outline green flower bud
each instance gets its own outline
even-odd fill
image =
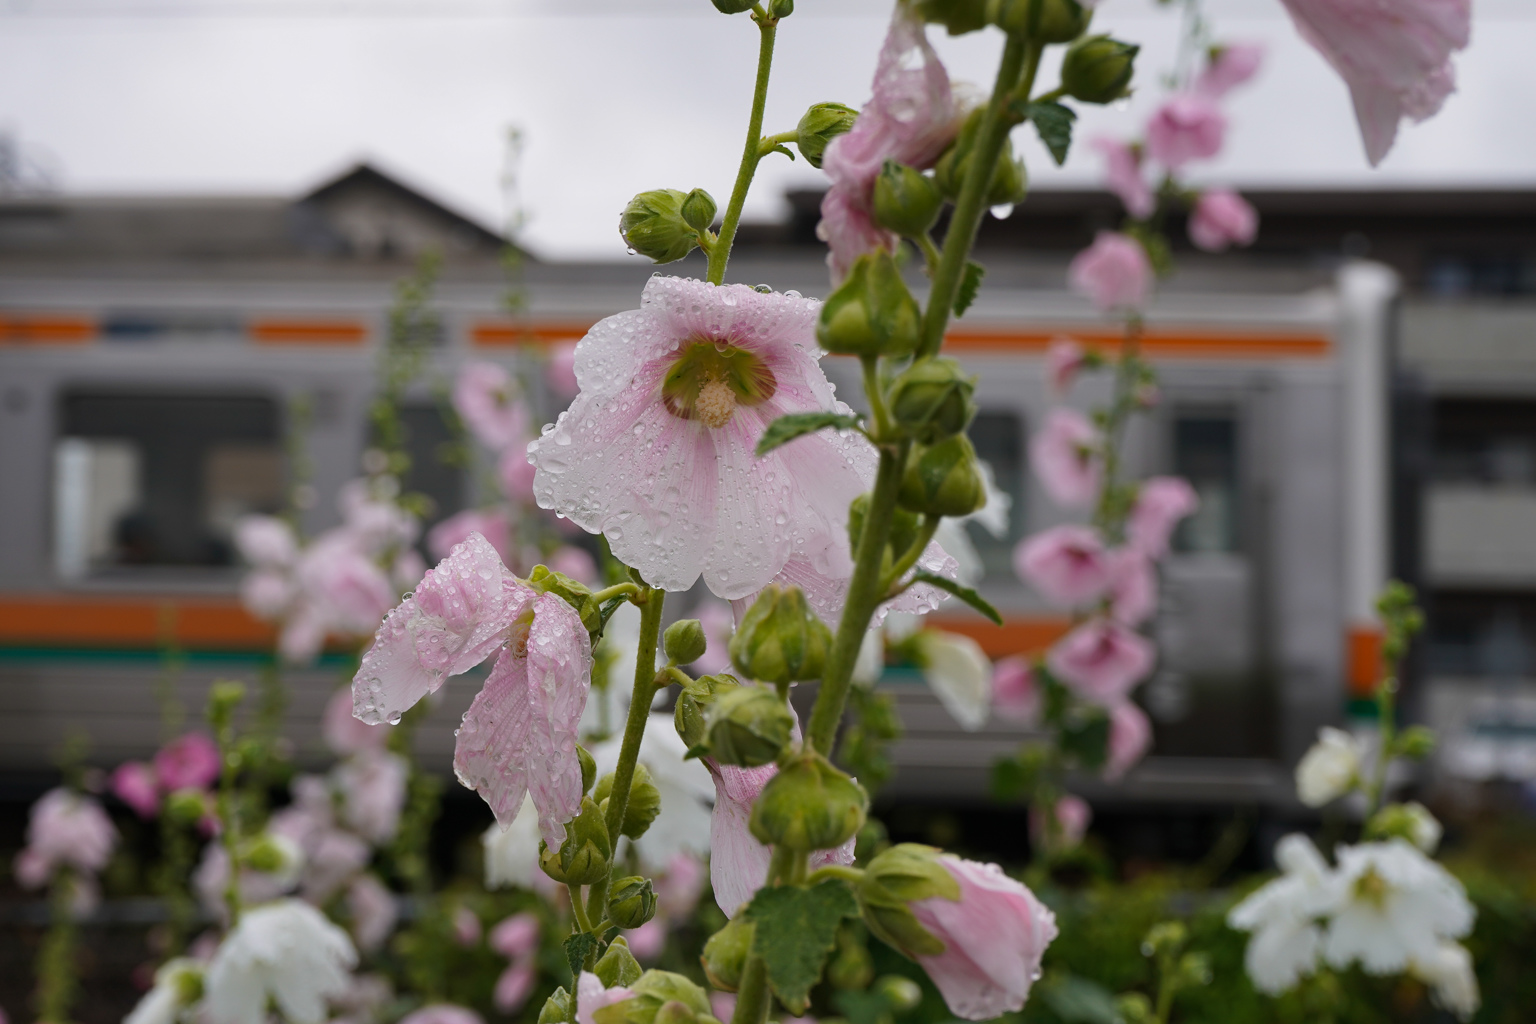
[[[769,845],[782,845],[803,851],[836,848],[855,835],[863,824],[868,806],[868,796],[857,782],[815,753],[808,753],[787,764],[768,782],[755,804],[749,822],[749,830],[759,841]]]
[[[1070,96],[1085,102],[1103,104],[1110,103],[1128,94],[1139,46],[1118,41],[1106,35],[1083,38],[1069,48],[1064,56],[1060,76],[1062,86]]]
[[[157,984],[164,977],[166,983],[174,990],[177,1006],[182,1007],[190,1006],[200,1000],[204,994],[204,977],[202,964],[187,958],[175,958],[163,965],[156,973]]]
[[[1165,921],[1153,925],[1144,938],[1141,947],[1144,956],[1153,957],[1162,954],[1177,954],[1188,942],[1188,930],[1181,921]]]
[[[903,507],[918,514],[963,517],[984,507],[987,499],[986,490],[971,443],[964,434],[958,434],[932,446],[913,453],[901,483],[897,499]]]
[[[182,824],[192,824],[201,821],[209,812],[208,798],[203,791],[195,788],[187,788],[172,792],[166,799],[165,810],[172,820]]]
[[[702,188],[694,188],[684,199],[680,208],[681,216],[685,224],[696,231],[705,231],[712,225],[717,209],[717,204],[711,195]]]
[[[542,565],[534,567],[527,580],[530,587],[539,592],[552,593],[566,601],[580,616],[583,625],[591,634],[602,627],[601,606],[593,597],[591,590],[583,584],[561,573],[556,572]]]
[[[813,612],[799,588],[769,584],[751,606],[729,644],[729,655],[736,666],[746,677],[780,685],[819,678],[832,638],[830,631]]]
[[[776,20],[779,20],[791,16],[794,10],[794,0],[773,0],[768,9],[770,17]]]
[[[994,23],[1009,33],[1024,36],[1037,43],[1063,43],[1072,41],[1083,33],[1092,15],[1076,0],[1002,0],[994,17]]]
[[[642,969],[631,953],[624,938],[620,936],[614,939],[604,954],[594,966],[594,972],[606,988],[627,987],[639,979],[643,973]]]
[[[801,154],[813,167],[820,168],[825,149],[831,139],[850,130],[858,115],[858,111],[843,104],[829,102],[812,105],[798,122],[796,144]]]
[[[687,195],[677,190],[662,189],[641,193],[635,196],[622,212],[619,227],[621,235],[631,249],[657,263],[670,263],[684,258],[698,243],[697,234],[683,218],[681,207]]]
[[[1443,827],[1430,811],[1417,801],[1403,804],[1387,804],[1375,813],[1366,823],[1363,831],[1366,838],[1373,840],[1403,838],[1426,853],[1433,854],[1443,836]]]
[[[869,862],[856,890],[864,921],[873,933],[888,944],[910,956],[937,955],[944,951],[945,944],[921,925],[908,906],[911,902],[940,896],[953,900],[960,898],[960,884],[937,859],[941,851],[918,844],[905,843],[888,848]]]
[[[1436,737],[1433,730],[1421,725],[1415,725],[1404,729],[1397,739],[1396,746],[1403,756],[1417,760],[1428,757],[1433,751],[1436,745]]]
[[[659,813],[661,796],[645,763],[637,762],[634,767],[628,799],[620,833],[632,839],[640,839]],[[614,773],[607,773],[597,784],[592,797],[598,804],[606,821],[607,804],[610,797],[614,780]]]
[[[631,876],[614,881],[610,891],[608,913],[611,920],[622,928],[631,929],[639,927],[652,919],[656,910],[656,896],[651,880],[638,876]]]
[[[715,8],[722,13],[730,15],[744,12],[751,9],[755,0],[711,0]]]
[[[888,565],[891,560],[890,551],[904,552],[915,542],[920,526],[919,516],[898,507],[894,511],[885,559]],[[850,504],[849,523],[850,549],[856,551],[861,535],[871,496],[867,493],[858,497]]]
[[[895,1013],[909,1012],[918,1006],[922,998],[922,989],[917,983],[904,976],[892,974],[883,976],[876,981],[875,990],[886,1002]]]
[[[873,187],[873,212],[875,221],[882,227],[901,235],[914,238],[926,235],[937,222],[945,200],[933,180],[912,167],[886,159]]]
[[[574,1019],[575,1015],[574,997],[562,987],[558,987],[548,998],[540,1011],[537,1024],[567,1024]]]
[[[657,1010],[652,1019],[652,1024],[697,1024],[697,1014],[681,1001],[671,1000],[662,1004]]]
[[[592,755],[578,743],[576,750],[581,768],[583,794],[589,792],[596,777],[596,765]]]
[[[681,690],[674,709],[674,722],[678,733],[688,748],[692,749],[705,743],[707,736],[706,716],[708,707],[720,696],[740,685],[734,677],[723,674],[699,677]]]
[[[686,1024],[713,1021],[707,996],[703,989],[682,975],[656,970],[648,970],[631,986],[634,996],[594,1011],[595,1024],[665,1024]],[[677,1003],[664,1018],[659,1011],[669,1003]]]
[[[917,14],[923,21],[944,25],[951,37],[981,29],[987,25],[987,0],[917,0],[914,6]]]
[[[753,923],[745,916],[739,914],[706,941],[701,958],[701,964],[710,983],[722,991],[736,992],[751,949],[755,931]]]
[[[921,315],[890,253],[882,249],[858,257],[845,279],[823,303],[817,326],[817,340],[825,350],[834,354],[903,356],[911,353],[919,344]]]
[[[608,877],[612,847],[600,809],[591,796],[583,797],[581,813],[567,825],[567,838],[558,851],[551,851],[542,842],[540,848],[540,867],[551,879],[568,884],[587,885],[594,884]]]
[[[1147,1024],[1154,1019],[1153,1010],[1150,1000],[1145,994],[1137,992],[1131,992],[1120,995],[1117,999],[1117,1010],[1120,1017],[1128,1024]]]
[[[703,656],[708,645],[700,620],[696,619],[685,619],[674,623],[666,629],[663,635],[663,649],[668,659],[677,664],[686,665]]]
[[[968,116],[955,140],[940,158],[935,168],[935,182],[943,195],[951,199],[957,198],[963,186],[975,148],[977,138],[985,111],[979,107]],[[1007,142],[999,156],[997,167],[992,178],[986,202],[990,206],[1018,203],[1022,201],[1027,190],[1027,175],[1022,162],[1017,160],[1013,153],[1011,142]]]
[[[711,756],[720,763],[754,768],[774,761],[789,742],[793,733],[794,719],[783,698],[773,689],[756,685],[744,685],[720,696],[709,710],[706,717],[706,740]]]
[[[907,435],[922,444],[929,445],[964,431],[977,411],[972,398],[977,378],[964,372],[959,363],[947,357],[921,359],[899,375],[891,386],[889,402],[893,417]]]
[[[298,849],[291,840],[281,839],[269,833],[261,833],[243,843],[238,851],[241,865],[256,871],[271,874],[280,874],[297,869],[300,856]]]
[[[864,942],[850,928],[844,927],[838,933],[839,950],[828,964],[826,969],[827,979],[836,989],[863,989],[868,987],[873,976],[873,962]]]

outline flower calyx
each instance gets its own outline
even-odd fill
[[[974,449],[965,434],[957,434],[927,448],[913,448],[898,492],[898,502],[906,510],[931,516],[966,516],[985,506],[987,499],[985,483],[980,471]]]
[[[733,992],[737,990],[749,956],[755,935],[755,925],[747,915],[737,915],[706,941],[700,961],[707,978],[713,986],[723,991]]]
[[[1096,104],[1108,104],[1128,94],[1139,46],[1119,41],[1107,35],[1096,35],[1079,40],[1065,53],[1061,70],[1061,84],[1067,94],[1081,101]]]
[[[529,587],[538,592],[552,593],[561,598],[577,612],[581,619],[583,627],[593,634],[600,632],[603,625],[601,606],[587,586],[544,565],[536,565],[526,580]]]
[[[783,697],[775,690],[761,685],[747,684],[738,687],[719,697],[707,711],[705,740],[710,756],[719,763],[745,767],[755,767],[774,762],[789,744],[793,733],[794,719]]]
[[[956,361],[947,357],[933,357],[919,360],[896,377],[891,386],[888,403],[893,419],[906,435],[921,444],[930,445],[964,431],[977,412],[973,397],[977,377],[966,373]]]
[[[873,185],[872,202],[874,220],[882,227],[907,237],[919,238],[927,235],[937,222],[945,200],[934,180],[911,166],[887,159]]]
[[[766,845],[785,845],[800,852],[836,848],[858,833],[866,818],[868,797],[862,786],[815,751],[805,751],[780,766],[779,772],[767,783],[753,808],[749,824],[751,834]]]
[[[631,250],[660,264],[680,260],[699,244],[699,231],[688,224],[683,215],[683,206],[691,194],[672,189],[659,189],[640,193],[630,200],[621,214],[619,225],[620,234]]]
[[[955,36],[982,29],[988,24],[989,0],[917,0],[913,5],[916,15],[926,22],[944,25],[949,35]]]
[[[796,145],[802,156],[815,168],[820,168],[827,144],[836,136],[844,134],[850,130],[859,113],[856,109],[834,102],[825,102],[812,105],[800,119],[796,129]]]
[[[661,794],[644,762],[636,762],[623,818],[620,828],[620,834],[634,840],[643,836],[659,813],[661,805]],[[599,780],[592,796],[605,818],[614,780],[614,773],[608,773]]]
[[[704,751],[707,734],[707,710],[719,697],[741,685],[734,677],[727,674],[698,677],[682,688],[674,707],[674,723],[679,735],[690,750],[699,749]]]
[[[596,1010],[593,1014],[595,1024],[712,1024],[720,1024],[712,1015],[707,995],[703,989],[682,975],[658,970],[647,970],[629,987],[636,993],[631,997]]]
[[[638,876],[629,876],[612,882],[607,910],[610,920],[621,927],[628,929],[638,928],[652,919],[656,913],[657,899],[652,882],[648,879]]]
[[[945,951],[945,943],[926,929],[908,907],[911,902],[937,897],[958,901],[961,895],[960,884],[938,859],[941,851],[921,844],[903,843],[891,847],[871,859],[855,889],[865,923],[874,934],[909,957],[939,955]]]
[[[823,304],[817,324],[817,339],[822,348],[833,354],[861,356],[904,356],[913,353],[920,341],[921,314],[902,277],[891,254],[882,248],[859,256],[843,281]]]
[[[965,181],[976,147],[985,110],[979,108],[968,115],[954,141],[939,159],[935,167],[935,182],[943,195],[952,200],[957,199]],[[1006,142],[992,176],[986,200],[988,206],[1015,204],[1023,201],[1027,193],[1028,179],[1024,164],[1014,156],[1011,142]]]
[[[820,677],[827,653],[832,644],[831,631],[817,616],[799,588],[770,584],[761,593],[747,612],[729,644],[729,653],[735,667],[747,677],[785,687],[791,682],[812,680]]]
[[[574,885],[592,885],[608,877],[612,846],[601,810],[591,796],[585,796],[582,801],[580,814],[568,825],[566,840],[558,850],[551,850],[541,842],[540,849],[540,868],[551,878],[558,882]]]
[[[628,987],[638,980],[643,974],[643,970],[630,951],[624,937],[615,937],[604,954],[594,966],[593,971],[605,988]],[[622,879],[614,883],[615,889],[632,879]]]
[[[537,1024],[566,1024],[575,1019],[575,997],[563,987],[558,987],[546,1000],[538,1015]]]
[[[1036,43],[1066,43],[1078,38],[1086,29],[1093,13],[1076,0],[992,0],[989,4],[990,20],[1006,32],[1024,37]]]

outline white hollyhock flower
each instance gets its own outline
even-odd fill
[[[538,824],[538,813],[530,795],[524,798],[524,803],[506,829],[493,823],[482,836],[486,888],[493,890],[504,886],[533,887],[538,869],[540,834]]]
[[[1324,955],[1330,964],[1340,969],[1357,960],[1368,973],[1387,974],[1405,970],[1411,962],[1430,962],[1437,954],[1442,940],[1462,937],[1470,931],[1476,914],[1459,881],[1403,838],[1340,848],[1337,873],[1340,901],[1325,940]]]
[[[201,1013],[213,1024],[266,1024],[268,1001],[274,1001],[284,1017],[293,1024],[320,1024],[327,1019],[327,1000],[347,992],[350,969],[357,964],[357,955],[349,936],[311,905],[296,899],[286,899],[248,910],[220,946],[206,970]]]
[[[991,706],[992,664],[976,641],[963,635],[934,630],[925,630],[917,636],[919,658],[925,680],[948,712],[963,728],[973,731],[981,728],[986,722]]]
[[[638,761],[646,767],[661,796],[660,811],[641,838],[632,842],[648,873],[658,873],[665,870],[676,854],[684,852],[704,857],[710,850],[711,810],[715,795],[715,787],[708,771],[699,760],[684,760],[688,749],[677,733],[670,713],[654,713],[642,738]],[[617,735],[591,749],[599,778],[617,768],[623,735]]]
[[[1359,739],[1344,731],[1331,727],[1322,727],[1318,740],[1297,765],[1295,776],[1299,799],[1308,806],[1319,807],[1345,795],[1357,783],[1365,753],[1364,746]]]
[[[1432,957],[1414,960],[1411,965],[1412,973],[1431,987],[1433,1001],[1465,1021],[1470,1019],[1480,1007],[1480,992],[1470,953],[1462,946],[1453,942],[1442,942]]]
[[[155,973],[153,986],[124,1019],[123,1024],[175,1024],[182,1009],[196,1000],[202,987],[202,965],[186,958],[175,958],[162,965]]]
[[[1339,890],[1333,873],[1310,839],[1298,833],[1284,837],[1276,847],[1275,858],[1284,874],[1258,889],[1231,910],[1227,920],[1232,928],[1252,932],[1245,956],[1245,965],[1256,989],[1274,995],[1293,987],[1299,979],[1315,970],[1324,935],[1315,920],[1337,905]]]

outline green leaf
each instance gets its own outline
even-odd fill
[[[811,888],[787,886],[760,889],[743,912],[755,923],[752,952],[764,960],[770,985],[778,999],[795,1015],[803,1014],[809,1005],[809,992],[820,978],[827,958],[836,945],[838,928],[843,919],[859,916],[859,908],[852,892],[845,882],[833,879],[822,882]]]
[[[1056,101],[1040,101],[1027,104],[1023,112],[1034,124],[1041,141],[1047,148],[1058,165],[1062,165],[1067,157],[1072,140],[1073,124],[1077,116],[1072,109]]]
[[[756,449],[756,456],[761,457],[774,449],[799,437],[830,427],[841,429],[858,429],[859,423],[857,417],[822,411],[781,416],[769,425],[759,440]]]
[[[586,931],[569,936],[564,943],[564,949],[569,967],[573,978],[579,978],[585,964],[588,954],[596,951],[600,944],[598,937]]]
[[[921,582],[938,588],[956,597],[984,615],[996,625],[1003,626],[1003,620],[999,612],[972,588],[968,588],[949,578],[925,571],[917,571],[912,578],[913,583]]]
[[[1119,1024],[1121,1018],[1115,997],[1108,989],[1088,979],[1073,974],[1066,973],[1054,977],[1051,982],[1042,986],[1044,999],[1054,1013],[1069,1024]]]
[[[978,293],[982,278],[985,274],[985,267],[974,261],[968,261],[965,268],[962,279],[958,287],[953,308],[956,318],[960,318],[973,302]]]

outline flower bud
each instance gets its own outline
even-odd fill
[[[779,685],[819,678],[832,638],[830,631],[815,614],[799,588],[771,584],[764,589],[743,618],[740,626],[729,643],[729,654],[735,666],[747,677]]]
[[[630,876],[616,881],[612,884],[608,905],[608,914],[611,920],[622,928],[631,929],[639,927],[654,918],[656,907],[656,896],[651,880],[637,876]]]
[[[818,320],[817,340],[825,350],[833,354],[902,356],[911,353],[919,343],[921,315],[890,253],[881,249],[858,256],[843,283],[825,300]]]
[[[1421,725],[1415,725],[1404,729],[1397,739],[1396,746],[1403,756],[1417,760],[1428,757],[1435,749],[1436,739],[1433,730]]]
[[[700,619],[685,619],[674,623],[666,629],[663,635],[663,650],[669,660],[677,664],[686,665],[703,656],[707,646],[707,642]]]
[[[196,788],[185,788],[173,792],[167,797],[164,805],[165,811],[173,821],[183,824],[193,824],[203,819],[209,812],[209,801],[204,791]]]
[[[873,214],[877,224],[900,235],[917,238],[926,235],[937,222],[944,200],[934,181],[913,167],[886,159],[873,187]]]
[[[898,499],[902,507],[920,514],[957,517],[967,515],[985,506],[987,498],[985,487],[970,440],[963,434],[958,434],[932,446],[913,453],[901,482]]]
[[[694,188],[683,200],[680,211],[684,223],[696,231],[705,231],[712,225],[717,209],[717,204],[711,195],[702,188]]]
[[[748,827],[755,838],[768,845],[782,845],[803,851],[836,848],[855,835],[863,824],[868,805],[868,796],[857,782],[815,753],[808,753],[787,764],[768,782],[753,807]]]
[[[1077,0],[1002,0],[993,19],[994,23],[1008,33],[1024,36],[1037,43],[1065,43],[1076,39],[1087,28],[1091,15]]]
[[[711,756],[720,763],[748,767],[754,767],[773,762],[791,739],[795,721],[784,699],[774,690],[759,685],[744,685],[720,696],[708,711],[706,740]]]
[[[891,974],[883,976],[876,981],[875,990],[892,1010],[898,1014],[908,1012],[916,1008],[922,1000],[922,989],[916,982],[902,975]]]
[[[936,858],[942,851],[918,844],[904,843],[888,848],[869,862],[856,890],[864,921],[873,933],[888,944],[910,955],[934,956],[944,952],[946,945],[923,926],[909,908],[911,902],[939,896],[958,901],[961,893],[959,883]]]
[[[1364,836],[1372,840],[1383,840],[1393,838],[1403,838],[1427,854],[1433,854],[1443,836],[1443,828],[1437,819],[1419,802],[1409,802],[1404,804],[1388,804],[1376,812],[1365,824]]]
[[[548,998],[539,1013],[537,1024],[567,1024],[574,1019],[575,1003],[573,996],[562,987],[558,987]]]
[[[555,881],[569,884],[586,885],[594,884],[608,877],[612,848],[601,811],[591,797],[583,797],[581,813],[568,824],[566,840],[558,851],[549,850],[542,842],[540,849],[540,868]]]
[[[929,445],[964,431],[977,411],[972,399],[977,378],[964,372],[957,361],[946,357],[921,359],[899,375],[892,384],[889,399],[892,415],[907,435],[922,444]]]
[[[885,556],[888,565],[891,561],[891,551],[905,552],[914,543],[920,528],[919,516],[899,507],[894,510]],[[849,508],[849,525],[850,549],[856,553],[871,497],[867,492],[854,499]]]
[[[755,925],[745,915],[738,915],[707,940],[701,958],[701,963],[709,982],[721,991],[736,992],[750,952],[755,932]]]
[[[987,0],[917,0],[914,5],[917,15],[924,21],[944,25],[951,37],[981,29],[987,25]]]
[[[873,962],[865,943],[849,929],[840,929],[838,936],[839,952],[827,963],[826,978],[836,989],[866,989],[873,978]]]
[[[771,18],[778,20],[788,17],[794,12],[794,0],[772,0],[768,8],[768,12]]]
[[[259,872],[276,875],[283,875],[290,872],[297,873],[302,862],[302,852],[296,844],[285,836],[264,832],[242,843],[238,852],[241,865]]]
[[[659,790],[652,779],[650,772],[644,763],[637,762],[634,767],[628,799],[620,833],[632,839],[640,839],[659,813],[661,801]],[[606,821],[607,806],[614,780],[614,773],[608,773],[598,782],[591,798],[598,803]]]
[[[690,750],[705,743],[707,735],[706,720],[707,710],[718,697],[740,685],[734,677],[723,674],[699,677],[681,690],[674,709],[674,723],[679,735]]]
[[[935,182],[942,194],[949,199],[957,198],[963,186],[976,145],[977,138],[985,111],[979,108],[967,117],[954,141],[941,157],[935,167]],[[1022,163],[1014,157],[1011,142],[1007,142],[999,155],[997,167],[992,178],[986,201],[987,205],[992,206],[1018,203],[1023,200],[1027,191],[1027,174]]]
[[[1068,49],[1063,59],[1060,78],[1063,87],[1069,95],[1084,102],[1106,104],[1127,95],[1134,71],[1134,61],[1140,46],[1119,42],[1106,34],[1081,39]]]
[[[858,111],[840,103],[825,102],[812,105],[802,117],[797,126],[797,147],[802,155],[813,167],[820,168],[825,149],[831,139],[850,130],[858,115]]]
[[[682,975],[656,970],[647,970],[631,987],[635,996],[596,1010],[593,1014],[595,1024],[693,1024],[713,1021],[707,996],[703,989]],[[669,1007],[665,1016],[661,1012],[663,1007]]]
[[[623,936],[618,936],[610,944],[607,950],[594,966],[593,971],[606,988],[626,987],[632,984],[642,976],[643,971],[629,949]],[[624,879],[620,882],[627,882],[631,879]]]
[[[744,12],[751,9],[755,0],[711,0],[715,8],[722,13],[730,15]]]
[[[641,193],[635,196],[622,212],[619,227],[621,235],[632,250],[659,263],[668,263],[683,259],[698,243],[697,233],[683,220],[681,207],[687,195],[677,190],[662,189]]]
[[[602,628],[601,607],[587,586],[563,574],[550,569],[542,564],[534,567],[527,580],[528,585],[536,591],[555,594],[567,602],[579,615],[583,625],[590,634]]]

